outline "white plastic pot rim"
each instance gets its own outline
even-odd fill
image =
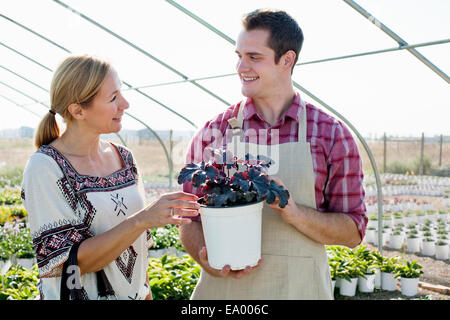
[[[244,210],[253,207],[259,207],[262,209],[264,203],[264,199],[262,201],[254,203],[249,204],[230,207],[210,207],[202,206],[199,211],[200,211],[200,215],[219,217],[229,217],[239,215],[252,214],[256,213],[252,210]]]

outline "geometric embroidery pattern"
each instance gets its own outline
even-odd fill
[[[136,183],[137,178],[137,170],[130,152],[124,148],[116,146],[126,167],[106,177],[96,177],[79,175],[66,158],[54,148],[48,145],[43,145],[37,151],[53,158],[59,166],[63,174],[62,178],[57,181],[57,185],[67,202],[78,218],[73,221],[62,220],[42,226],[37,232],[32,235],[33,243],[41,276],[49,277],[60,276],[61,269],[57,268],[50,270],[48,263],[53,259],[53,264],[63,263],[71,247],[76,243],[93,236],[89,229],[97,211],[87,197],[86,192],[115,190]],[[121,270],[125,277],[131,277],[133,267],[137,256],[134,250],[131,246],[125,255],[116,261],[121,266]],[[118,213],[126,214],[122,209],[127,208],[117,194],[116,210],[120,209]],[[25,192],[20,195],[25,199]]]
[[[119,195],[117,192],[116,195],[112,194],[111,195],[111,199],[114,203],[115,204],[115,208],[114,211],[118,213],[117,214],[118,217],[121,212],[124,216],[126,215],[125,211],[122,210],[122,206],[126,211],[128,209],[126,205],[125,205],[123,201],[123,197],[119,197]]]
[[[127,281],[131,284],[133,271],[137,256],[137,254],[133,247],[134,246],[131,246],[128,248],[115,260],[116,264],[121,272],[124,276]]]

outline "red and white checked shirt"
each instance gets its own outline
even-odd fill
[[[365,192],[363,186],[363,174],[362,165],[357,146],[348,128],[341,122],[312,105],[305,102],[307,119],[307,141],[310,145],[315,176],[315,194],[317,210],[323,212],[339,212],[348,214],[355,222],[363,239],[368,220],[364,202]],[[248,137],[245,131],[250,128],[256,130],[265,129],[269,131],[273,129],[279,129],[279,143],[298,142],[298,122],[303,108],[300,103],[300,96],[297,92],[292,104],[283,117],[272,127],[257,111],[251,99],[248,99],[243,112],[243,125],[244,137],[248,143]],[[233,117],[237,117],[239,103],[231,106],[225,111],[206,123],[204,127],[195,134],[189,146],[186,158],[186,163],[201,163],[204,148],[211,144],[211,132],[220,132],[224,136],[227,129],[231,129],[227,120]],[[191,183],[184,183],[183,191],[202,196],[198,189],[193,187]],[[271,145],[271,135],[267,134],[267,144]]]

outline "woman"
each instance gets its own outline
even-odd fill
[[[196,196],[181,192],[165,194],[148,206],[144,205],[144,189],[132,153],[125,147],[102,141],[99,135],[118,132],[121,128],[121,119],[129,104],[122,95],[120,89],[121,84],[116,72],[109,63],[88,55],[67,57],[58,67],[53,76],[51,87],[51,108],[39,125],[35,136],[36,153],[31,156],[24,173],[22,197],[29,216],[29,222],[38,264],[40,281],[39,288],[41,299],[60,299],[62,265],[68,258],[70,250],[74,244],[80,243],[77,256],[83,297],[89,299],[98,299],[96,271],[103,269],[118,299],[152,299],[147,277],[148,259],[148,247],[152,245],[149,229],[171,224],[181,225],[190,223],[190,219],[176,216],[197,216],[199,207]],[[60,135],[55,116],[57,112],[66,122],[66,130]]]

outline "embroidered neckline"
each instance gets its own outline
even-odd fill
[[[109,191],[124,187],[134,183],[137,179],[137,172],[131,153],[123,147],[112,144],[119,152],[124,167],[104,177],[98,176],[82,175],[77,172],[66,157],[55,148],[49,145],[42,145],[37,152],[48,155],[56,161],[64,175],[71,185],[76,193],[91,191]]]

